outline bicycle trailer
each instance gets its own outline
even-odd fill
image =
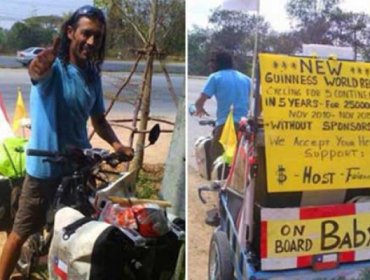
[[[221,221],[211,240],[209,258],[209,279],[370,279],[370,174],[368,167],[370,163],[370,92],[369,63],[332,59],[266,54],[259,54],[259,71],[253,117],[241,123],[239,131],[239,139],[228,178],[216,188],[219,192],[219,212]]]

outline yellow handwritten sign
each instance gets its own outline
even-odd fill
[[[260,72],[263,117],[264,121],[268,191],[277,192],[342,189],[370,187],[370,63],[365,63],[323,59],[297,57],[269,54],[260,54]]]
[[[262,233],[262,240],[266,240],[266,244],[262,244],[263,258],[279,258],[288,257],[311,256],[319,254],[326,254],[353,251],[364,249],[370,250],[370,234],[369,230],[370,224],[370,212],[351,215],[313,219],[295,220],[271,220],[266,222],[266,231]]]

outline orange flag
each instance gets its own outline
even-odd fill
[[[13,121],[13,131],[15,132],[20,127],[21,121],[22,119],[27,117],[27,113],[25,108],[22,96],[22,93],[20,88],[18,88],[17,91],[17,99],[16,104]]]

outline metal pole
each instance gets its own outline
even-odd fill
[[[253,51],[252,71],[251,79],[252,79],[251,87],[250,92],[250,97],[249,108],[250,106],[249,115],[251,117],[253,117],[255,103],[254,105],[255,95],[254,97],[255,91],[256,91],[254,86],[255,78],[255,72],[257,60],[258,50],[258,38],[259,28],[259,24],[260,6],[260,2],[261,1],[257,0],[257,18],[255,30],[254,50]]]
[[[253,219],[254,215],[254,199],[255,193],[256,181],[255,177],[252,177],[251,174],[253,167],[253,163],[250,167],[248,176],[249,178],[249,184],[246,188],[243,209],[244,213],[243,214],[244,218],[242,223],[243,231],[245,234],[241,244],[245,247],[245,242],[251,242],[253,237],[253,227],[254,223]],[[255,110],[255,101],[256,99],[255,94],[257,94],[257,89],[258,85],[255,85],[256,75],[256,70],[258,50],[258,43],[259,23],[258,19],[260,14],[260,0],[257,0],[257,18],[255,34],[254,51],[253,55],[252,74],[252,84],[251,86],[252,90],[250,96],[250,110],[249,115],[251,118],[258,119],[254,116]],[[247,154],[248,156],[257,157],[255,143],[256,142],[248,144]],[[249,155],[249,146],[254,144],[253,154]],[[257,133],[256,129],[253,133]],[[256,141],[255,137],[252,141]],[[254,124],[257,125],[257,123]]]

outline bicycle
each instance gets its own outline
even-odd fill
[[[198,169],[199,175],[207,180],[222,180],[226,178],[229,171],[229,166],[225,163],[223,158],[221,157],[222,153],[222,149],[216,148],[218,149],[212,148],[213,136],[213,132],[208,136],[201,136],[197,138],[194,144],[194,149],[196,161]],[[216,122],[214,119],[210,119],[200,119],[197,121],[199,126],[206,127],[211,127],[213,131],[216,126]],[[189,115],[194,116],[196,110],[194,104],[189,106]]]
[[[15,268],[23,275],[24,278],[29,279],[35,267],[40,263],[40,259],[47,256],[53,235],[53,226],[55,213],[64,206],[72,207],[87,216],[92,216],[97,215],[96,209],[94,209],[91,201],[97,190],[94,184],[95,179],[106,182],[99,173],[101,164],[106,163],[112,167],[116,167],[121,162],[126,161],[125,158],[120,157],[115,153],[109,153],[109,151],[100,149],[87,149],[83,150],[72,148],[63,153],[37,150],[27,150],[27,154],[31,156],[39,156],[46,157],[45,161],[61,165],[72,165],[74,172],[70,175],[63,177],[57,189],[53,203],[50,207],[46,215],[46,223],[41,232],[33,234],[28,238],[22,249],[20,257]],[[114,172],[108,171],[113,174]]]
[[[47,160],[59,164],[66,164],[73,165],[75,170],[72,175],[64,178],[57,190],[54,202],[48,214],[48,219],[43,231],[30,236],[22,251],[21,257],[16,265],[18,269],[26,279],[29,279],[34,268],[48,253],[53,236],[53,226],[55,213],[63,206],[67,205],[77,209],[89,217],[98,219],[103,209],[110,200],[112,195],[117,196],[132,197],[134,193],[132,186],[133,174],[128,172],[123,174],[110,170],[102,170],[102,165],[107,164],[112,167],[116,167],[121,162],[127,160],[114,153],[99,149],[89,149],[83,150],[73,149],[65,153],[59,153],[44,151],[28,150],[28,154],[47,157]],[[157,238],[142,236],[139,231],[127,228],[120,228],[122,235],[120,239],[126,253],[122,262],[125,267],[125,279],[166,279],[173,274],[174,268],[177,264],[177,258],[174,258],[179,252],[185,238],[184,227],[184,220],[171,221],[171,230],[166,234]],[[152,128],[149,137],[149,143],[146,147],[155,143],[159,136],[160,130],[158,124]],[[154,257],[159,253],[165,257],[161,259]],[[114,180],[109,179],[110,175],[118,177]],[[93,183],[98,180],[98,184]]]

